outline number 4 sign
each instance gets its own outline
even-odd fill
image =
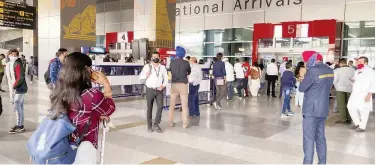
[[[126,32],[120,32],[119,34],[118,32],[117,38],[117,42],[120,43],[128,43],[128,33]]]

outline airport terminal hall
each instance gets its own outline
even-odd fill
[[[0,0],[0,164],[56,164],[93,165],[128,164],[159,164],[163,165],[206,164],[375,164],[375,58],[375,0]]]

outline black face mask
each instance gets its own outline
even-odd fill
[[[160,59],[158,58],[154,58],[152,61],[155,63],[159,63],[160,61]]]

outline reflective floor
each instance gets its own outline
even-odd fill
[[[301,164],[303,156],[302,147],[302,119],[300,109],[294,107],[295,117],[280,118],[280,111],[282,104],[282,100],[275,98],[268,98],[264,96],[240,100],[235,97],[233,101],[224,103],[224,110],[216,110],[206,105],[201,106],[201,118],[192,118],[190,127],[186,129],[181,128],[181,112],[175,113],[177,126],[173,128],[167,128],[167,111],[163,112],[163,120],[161,126],[164,130],[162,134],[146,132],[145,112],[146,102],[140,98],[116,99],[117,110],[112,117],[112,121],[115,126],[107,135],[105,151],[105,163],[110,164],[243,164],[253,163],[262,164],[268,163],[281,164]],[[35,129],[38,123],[44,116],[49,107],[48,90],[45,86],[30,85],[30,90],[26,98],[25,111],[25,121],[26,133],[9,136],[8,131],[15,122],[15,116],[9,101],[9,93],[2,94],[4,110],[3,114],[0,118],[0,164],[28,163],[28,156],[25,146],[27,140]],[[327,121],[326,128],[326,133],[328,148],[328,164],[375,164],[375,130],[374,115],[370,117],[366,132],[362,133],[353,132],[348,125],[338,125],[333,123],[338,119],[338,114],[331,114]]]

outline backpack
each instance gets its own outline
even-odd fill
[[[146,81],[149,77],[150,75],[144,79],[140,79],[141,84],[146,85]],[[151,75],[152,69],[152,65],[151,64],[147,64],[149,65],[149,72]]]
[[[83,133],[73,142],[70,141],[70,137],[72,133],[76,130],[76,126],[71,122],[65,113],[54,120],[48,117],[43,120],[27,142],[27,149],[30,156],[32,164],[72,164],[75,159],[78,146],[81,140],[88,131],[88,128],[90,124],[90,121],[85,125]]]
[[[52,62],[56,62],[56,59],[55,58],[51,60],[48,66],[48,70],[45,72],[44,77],[46,84],[50,84],[51,83],[50,72],[50,67]]]

